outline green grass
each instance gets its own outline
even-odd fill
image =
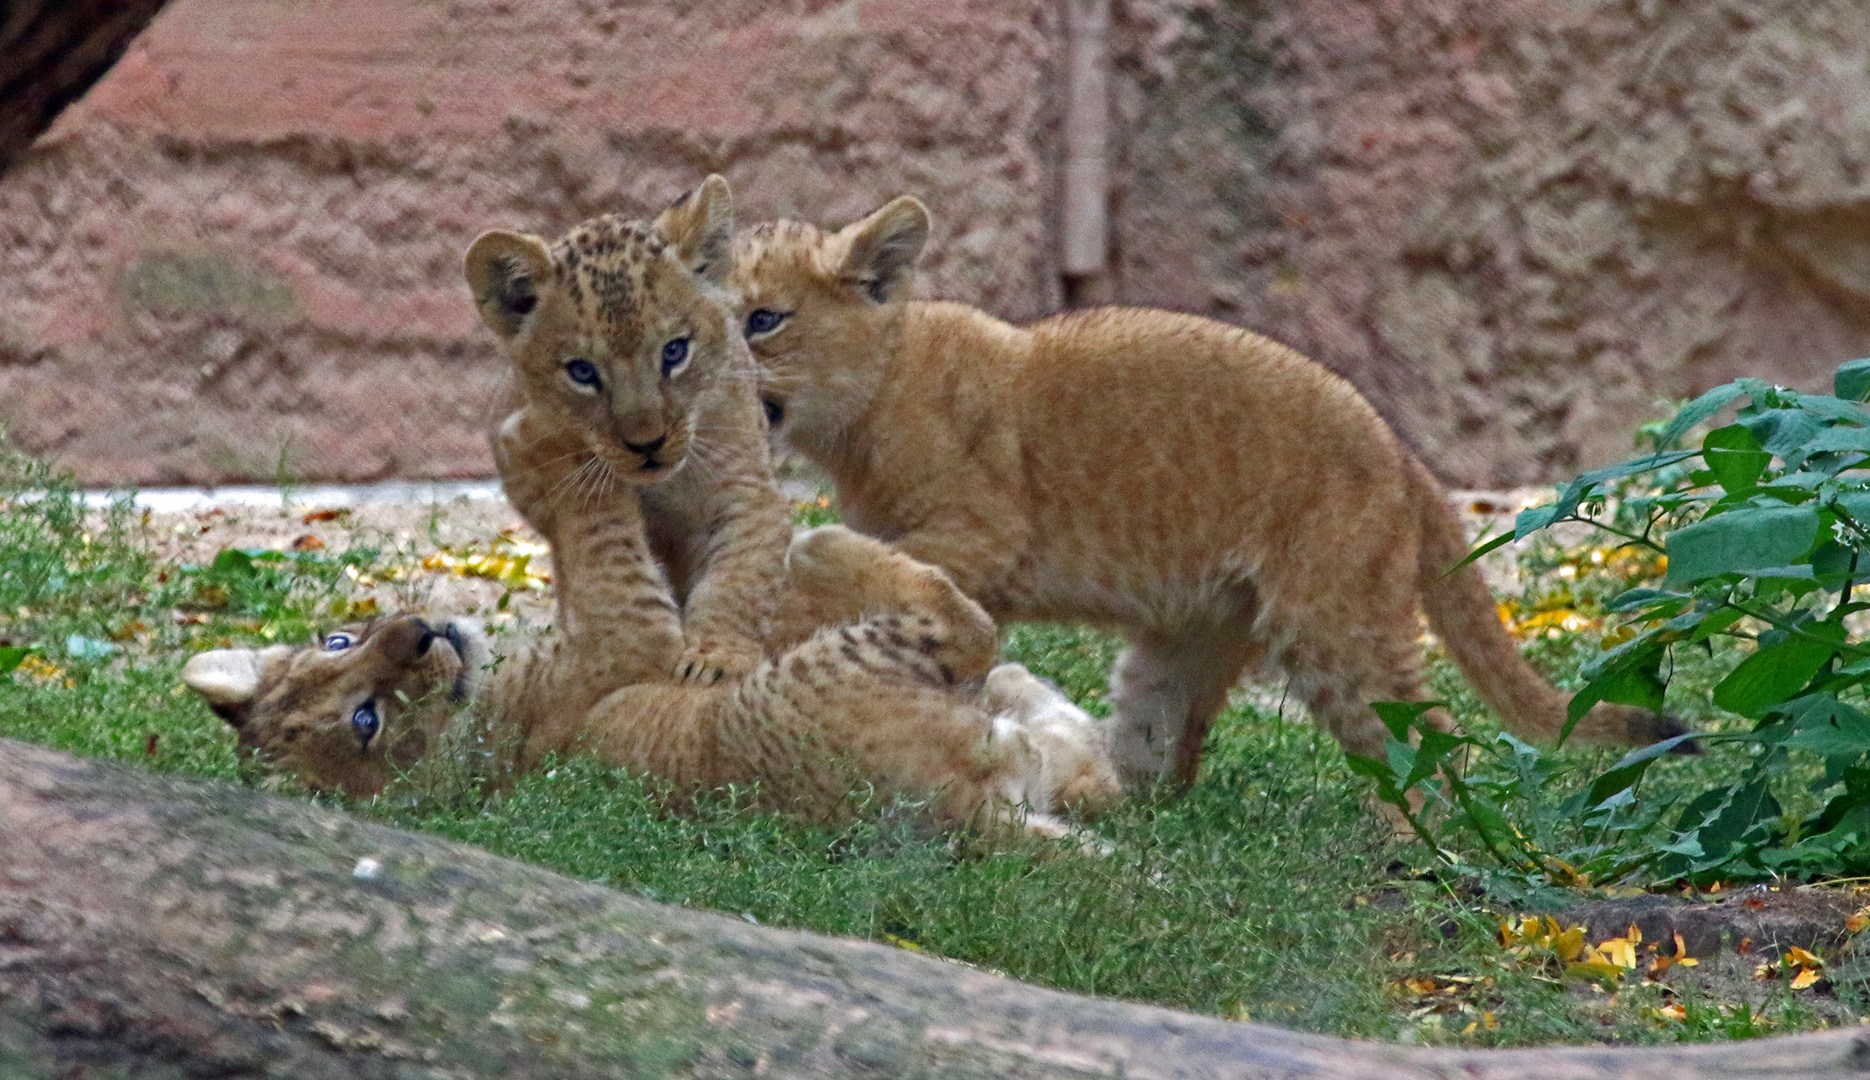
[[[743,810],[724,792],[681,817],[661,812],[640,779],[585,759],[562,762],[499,799],[404,791],[352,809],[662,901],[712,909],[760,922],[891,942],[1056,987],[1349,1036],[1485,1045],[1601,1040],[1642,1042],[1738,1037],[1855,1017],[1862,1003],[1832,1001],[1820,1009],[1785,993],[1766,1002],[1764,1023],[1726,998],[1690,998],[1687,1024],[1655,1018],[1662,991],[1641,986],[1606,995],[1513,959],[1497,943],[1495,905],[1462,875],[1425,873],[1427,853],[1395,839],[1367,806],[1365,784],[1349,775],[1337,746],[1300,721],[1237,705],[1216,724],[1201,781],[1181,800],[1137,802],[1093,826],[1112,853],[1099,859],[1042,847],[991,853],[931,832],[912,807],[876,806],[847,827],[826,830]],[[0,733],[84,754],[213,777],[242,778],[229,733],[176,679],[189,653],[220,643],[299,639],[351,602],[350,568],[379,571],[401,556],[370,545],[284,556],[226,553],[204,566],[166,565],[153,558],[142,519],[126,506],[86,515],[65,483],[32,461],[6,456],[0,465],[0,666],[35,651],[0,681]],[[1095,633],[1056,627],[1018,627],[1005,649],[1098,713],[1115,642]],[[1658,769],[1654,786],[1692,788],[1706,771],[1736,767],[1713,756]],[[1540,644],[1543,660],[1573,667],[1592,642],[1582,636]],[[1484,724],[1461,682],[1438,670],[1436,681],[1468,723]],[[1602,756],[1575,752],[1565,758],[1581,767]]]

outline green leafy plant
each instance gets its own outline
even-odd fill
[[[1856,591],[1870,573],[1870,409],[1870,358],[1841,366],[1832,395],[1800,393],[1749,378],[1710,390],[1652,432],[1654,451],[1635,460],[1586,473],[1563,488],[1554,502],[1519,513],[1514,530],[1476,548],[1469,559],[1563,523],[1582,523],[1666,557],[1666,576],[1658,585],[1627,589],[1605,605],[1622,620],[1609,648],[1583,667],[1585,682],[1571,700],[1565,736],[1592,705],[1606,700],[1660,709],[1679,651],[1744,641],[1710,693],[1713,705],[1751,721],[1750,730],[1703,734],[1700,740],[1744,743],[1755,751],[1743,771],[1687,800],[1663,831],[1654,828],[1657,811],[1640,808],[1634,791],[1647,770],[1682,737],[1631,752],[1556,810],[1602,838],[1584,854],[1602,881],[1643,871],[1662,878],[1852,875],[1870,871],[1870,720],[1865,701],[1870,655],[1862,633],[1870,606]],[[1399,806],[1412,786],[1448,805],[1492,857],[1509,868],[1545,866],[1553,854],[1509,816],[1506,804],[1544,784],[1536,750],[1431,732],[1415,715],[1393,710],[1383,715],[1395,736],[1389,760],[1352,765],[1377,779],[1380,796]],[[1828,796],[1816,812],[1790,815],[1776,793],[1794,772],[1799,753],[1823,763],[1809,790]],[[1493,767],[1466,781],[1449,765],[1454,752],[1466,749],[1494,756]],[[1681,440],[1734,405],[1735,421],[1707,432],[1696,448],[1681,448]]]

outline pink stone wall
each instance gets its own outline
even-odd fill
[[[458,265],[475,233],[496,225],[552,233],[600,211],[650,214],[712,170],[734,182],[743,217],[855,218],[899,191],[918,191],[941,209],[926,289],[982,299],[1011,316],[1037,313],[1058,302],[1046,222],[1049,32],[1024,0],[867,0],[863,3],[603,3],[568,0],[175,0],[116,68],[0,184],[0,410],[16,444],[56,458],[90,482],[197,483],[279,475],[340,480],[488,475],[481,428],[501,378],[490,336],[477,325]]]
[[[1367,0],[1294,0],[1261,6],[1195,0],[1133,0],[1128,5],[1125,186],[1121,232],[1125,298],[1212,313],[1277,335],[1353,378],[1448,478],[1475,486],[1543,481],[1629,454],[1632,428],[1657,406],[1747,373],[1827,390],[1836,364],[1870,352],[1870,9],[1857,0]]]
[[[457,265],[468,239],[494,224],[550,233],[601,210],[648,214],[710,170],[730,176],[747,221],[781,214],[841,223],[906,190],[929,200],[938,222],[921,294],[969,300],[1015,318],[1056,308],[1060,0],[708,0],[175,0],[128,56],[0,185],[0,420],[19,443],[100,482],[203,482],[286,474],[317,479],[486,475],[480,429],[500,376],[489,338],[475,325]],[[1838,362],[1870,350],[1870,10],[1858,0],[1123,0],[1115,5],[1114,286],[1121,300],[1205,312],[1285,339],[1357,381],[1446,478],[1471,485],[1533,482],[1620,456],[1658,398],[1681,397],[1743,372],[1819,387]]]

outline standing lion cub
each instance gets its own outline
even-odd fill
[[[758,226],[737,237],[735,273],[747,338],[762,370],[762,398],[775,433],[833,477],[846,522],[946,571],[997,620],[1059,620],[1115,627],[1128,639],[1112,677],[1113,751],[1127,782],[1193,781],[1206,729],[1243,673],[1275,669],[1350,753],[1382,756],[1385,730],[1369,703],[1423,698],[1418,614],[1423,610],[1461,670],[1515,733],[1550,740],[1562,730],[1567,702],[1518,655],[1475,568],[1448,569],[1464,556],[1466,538],[1439,485],[1350,384],[1291,349],[1254,333],[1198,317],[1153,310],[1091,309],[1017,327],[960,304],[907,302],[915,264],[930,230],[926,208],[905,196],[835,234],[787,221]],[[1683,731],[1678,722],[1643,709],[1599,704],[1578,724],[1577,737],[1596,743],[1645,743]]]

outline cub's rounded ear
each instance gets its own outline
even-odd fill
[[[658,234],[677,251],[679,258],[696,275],[714,284],[722,284],[732,268],[732,242],[735,218],[731,190],[724,177],[712,173],[696,188],[680,197],[656,219],[654,226]]]
[[[258,695],[260,685],[267,666],[291,650],[285,646],[273,646],[263,650],[243,649],[218,649],[197,654],[186,663],[181,674],[182,682],[206,699],[212,711],[237,728],[244,723]]]
[[[869,299],[878,304],[904,298],[913,279],[914,267],[928,238],[931,225],[929,212],[923,203],[911,196],[900,196],[866,217],[846,227],[838,235],[846,246],[839,277],[846,282],[860,286]]]
[[[537,236],[496,230],[483,233],[471,245],[465,257],[465,272],[483,320],[501,338],[511,338],[517,333],[525,317],[538,303],[540,283],[551,280],[553,263],[545,242]]]

